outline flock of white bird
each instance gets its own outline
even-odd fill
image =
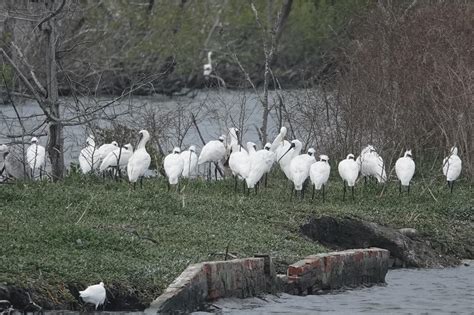
[[[266,181],[266,176],[271,170],[274,164],[278,164],[285,175],[293,184],[295,196],[299,191],[303,198],[305,185],[309,177],[313,187],[313,198],[315,190],[322,190],[323,201],[325,197],[324,189],[329,179],[331,169],[328,155],[320,155],[317,162],[314,149],[310,148],[306,153],[302,153],[302,143],[298,140],[286,141],[287,128],[283,126],[272,143],[267,143],[262,149],[258,150],[256,144],[252,142],[247,142],[245,147],[241,146],[239,129],[235,128],[229,128],[228,136],[224,135],[205,144],[198,157],[195,145],[190,146],[188,150],[181,152],[180,148],[175,147],[170,154],[165,157],[163,166],[170,185],[178,185],[180,178],[196,177],[198,165],[209,163],[209,178],[211,170],[211,165],[215,164],[216,179],[218,166],[228,165],[235,179],[235,190],[238,179],[242,180],[248,191],[253,188],[257,192],[260,182]],[[134,184],[143,178],[150,165],[151,159],[145,147],[150,135],[145,129],[139,132],[141,138],[135,152],[130,144],[120,147],[114,142],[97,147],[93,136],[89,136],[86,142],[87,146],[81,151],[79,158],[80,166],[83,173],[87,173],[93,170],[105,171],[111,168],[118,170],[126,167],[129,181]],[[344,183],[344,199],[347,187],[350,187],[354,196],[354,187],[360,173],[364,178],[373,177],[380,183],[386,183],[387,175],[383,159],[372,145],[367,145],[357,158],[351,153],[338,164],[338,172]],[[413,159],[411,150],[407,150],[404,155],[397,160],[395,166],[395,172],[400,182],[400,188],[404,185],[409,193],[410,187],[410,182],[415,172],[415,163]],[[449,156],[444,159],[442,169],[452,191],[454,182],[460,175],[462,167],[457,148],[452,147]],[[36,152],[41,151],[36,141],[28,150]]]

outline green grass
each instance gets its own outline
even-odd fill
[[[269,178],[269,186],[257,195],[233,194],[233,180],[214,182],[196,181],[183,183],[181,194],[168,191],[164,179],[149,179],[144,182],[144,188],[132,192],[126,182],[105,181],[91,177],[72,176],[59,183],[18,183],[0,186],[0,282],[29,287],[47,287],[49,294],[61,296],[50,291],[71,283],[88,284],[100,281],[138,290],[141,300],[149,303],[191,263],[222,258],[217,253],[224,252],[227,246],[240,257],[251,256],[257,253],[268,253],[284,264],[308,255],[324,251],[324,247],[305,238],[299,233],[299,226],[311,215],[353,216],[396,227],[414,227],[430,238],[434,244],[449,254],[462,254],[461,248],[469,241],[472,247],[473,205],[472,182],[460,180],[452,196],[441,179],[430,183],[430,191],[420,182],[415,182],[410,195],[399,196],[397,183],[391,182],[380,196],[381,186],[357,184],[356,200],[342,201],[342,185],[338,179],[332,177],[327,190],[327,200],[324,204],[318,198],[311,202],[309,189],[305,200],[289,200],[289,188],[278,171]]]

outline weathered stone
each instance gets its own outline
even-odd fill
[[[376,247],[387,249],[393,257],[401,260],[403,266],[412,267],[433,267],[450,266],[460,264],[457,259],[443,255],[434,249],[422,239],[419,239],[416,234],[412,234],[408,237],[397,230],[374,223],[351,218],[339,218],[323,216],[323,217],[310,219],[307,223],[301,226],[302,233],[312,239],[321,243],[326,246],[337,249],[360,248]]]

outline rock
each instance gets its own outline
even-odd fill
[[[324,216],[319,218],[312,218],[305,224],[301,225],[301,230],[304,235],[330,248],[339,249],[377,247],[389,250],[391,255],[394,259],[394,266],[413,267],[434,267],[453,266],[459,264],[459,260],[453,257],[449,257],[441,254],[431,247],[425,240],[418,237],[413,239],[401,233],[399,230],[383,226],[370,222],[347,217],[340,218]],[[417,235],[416,230],[414,234],[412,229],[403,229],[405,233],[412,235]]]
[[[402,228],[398,230],[400,233],[408,237],[412,238],[416,237],[418,233],[416,229],[412,228]]]

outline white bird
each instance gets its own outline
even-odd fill
[[[221,136],[216,140],[212,140],[205,144],[200,153],[198,160],[198,165],[205,163],[209,163],[208,175],[208,179],[211,180],[211,163],[215,163],[217,164],[221,162],[225,159],[226,149],[224,144],[225,136]],[[217,165],[215,171],[215,177],[217,181]]]
[[[179,178],[183,172],[184,162],[180,155],[181,152],[179,147],[175,147],[172,152],[165,157],[164,162],[164,169],[166,174],[168,178],[169,186],[168,184],[168,191],[170,187],[169,185],[175,185],[178,184]]]
[[[104,283],[100,282],[99,284],[88,286],[85,290],[81,291],[79,291],[79,295],[85,303],[90,303],[95,305],[97,311],[98,306],[104,304],[106,297],[106,291],[104,287]]]
[[[387,179],[384,162],[381,156],[377,153],[375,149],[372,145],[369,145],[362,150],[360,155],[356,161],[358,163],[359,167],[361,173],[364,177],[371,176],[375,177],[379,183],[384,183]]]
[[[24,159],[19,157],[22,154],[15,154],[14,150],[6,145],[0,145],[0,155],[3,161],[3,166],[0,167],[0,174],[2,177],[2,182],[11,178],[18,179],[28,179],[31,173],[27,171],[27,167],[24,162]]]
[[[291,179],[294,184],[295,195],[299,191],[301,191],[301,198],[305,197],[304,196],[304,184],[309,175],[310,168],[312,164],[316,162],[313,152],[309,153],[298,155],[294,155],[290,163],[290,169]],[[302,143],[298,140],[293,140],[291,147],[296,151],[301,151]]]
[[[250,156],[248,152],[244,149],[235,141],[231,141],[231,153],[229,159],[229,166],[235,179],[235,192],[237,189],[237,179],[240,178],[245,180],[248,176],[250,171]],[[253,143],[249,142],[247,146],[250,150],[254,149]]]
[[[452,193],[454,185],[454,181],[457,180],[461,173],[462,167],[462,162],[458,155],[458,151],[457,147],[453,146],[450,151],[450,155],[444,158],[443,161],[443,174],[444,174],[446,178],[448,183],[448,187],[450,187],[451,193]]]
[[[207,77],[211,74],[213,70],[212,65],[211,57],[212,55],[212,51],[209,51],[207,56],[208,58],[208,63],[203,65],[203,71],[204,69],[203,74],[206,78]]]
[[[95,170],[100,164],[100,160],[98,152],[93,135],[89,135],[86,141],[86,147],[81,150],[79,157],[79,162],[81,170],[83,174],[89,173],[91,170]]]
[[[117,148],[108,154],[103,160],[100,166],[99,170],[102,172],[109,168],[109,167],[114,168],[118,168],[118,172],[123,167],[127,166],[129,160],[133,154],[133,147],[131,144],[127,144],[122,147]]]
[[[198,158],[195,152],[197,148],[193,145],[191,145],[188,150],[183,151],[180,155],[182,160],[183,160],[183,167],[182,176],[183,178],[187,178],[191,177],[195,175],[195,170],[197,166],[198,162]]]
[[[404,156],[399,158],[396,162],[395,167],[396,174],[400,182],[399,190],[401,194],[402,186],[407,186],[407,192],[410,193],[410,182],[415,172],[415,163],[412,158],[412,154],[411,150],[407,150],[404,155]]]
[[[290,167],[291,160],[293,157],[293,155],[299,155],[300,152],[293,152],[289,153],[290,147],[291,146],[290,142],[285,139],[287,132],[287,127],[281,127],[280,132],[275,139],[272,144],[270,150],[276,153],[276,159],[280,166],[280,167],[285,174],[287,178],[291,180],[290,176],[291,176],[289,167]]]
[[[312,200],[314,197],[314,191],[322,189],[323,203],[325,199],[325,186],[329,178],[330,172],[330,166],[328,162],[329,159],[327,155],[319,155],[320,160],[311,165],[310,170],[310,177],[313,187]]]
[[[42,173],[45,162],[45,148],[38,144],[38,140],[35,136],[31,140],[31,144],[28,148],[26,154],[28,164],[31,169],[31,176],[33,179],[36,177],[37,171],[40,178],[42,177]]]
[[[98,149],[98,156],[101,161],[105,159],[106,158],[108,154],[112,152],[118,148],[118,144],[116,141],[112,141],[111,143],[101,145]]]
[[[270,170],[275,160],[275,153],[271,151],[264,148],[264,149],[256,151],[255,153],[249,148],[250,165],[250,169],[248,177],[246,179],[248,189],[255,188],[255,193],[257,193],[258,184],[262,177],[267,174]]]
[[[340,176],[343,180],[344,186],[344,191],[343,200],[345,200],[346,188],[346,182],[347,186],[351,187],[352,191],[352,196],[354,200],[354,188],[355,182],[358,176],[359,171],[359,167],[358,163],[354,159],[354,154],[348,154],[346,158],[338,163],[338,171]]]
[[[258,157],[261,160],[260,163],[263,162],[262,166],[264,173],[265,178],[264,182],[264,186],[267,187],[267,180],[268,174],[271,170],[276,159],[276,153],[272,151],[271,150],[271,145],[270,143],[266,143],[264,147],[264,149],[260,150],[257,151]],[[249,178],[255,176],[255,174],[253,175],[249,174]],[[251,164],[251,171],[252,169],[253,161]]]
[[[147,151],[145,146],[148,141],[150,136],[147,130],[142,130],[139,132],[140,138],[137,148],[133,153],[128,162],[127,169],[128,176],[130,183],[133,183],[134,189],[137,181],[140,177],[140,185],[142,188],[142,179],[149,166],[151,162],[151,158]]]

